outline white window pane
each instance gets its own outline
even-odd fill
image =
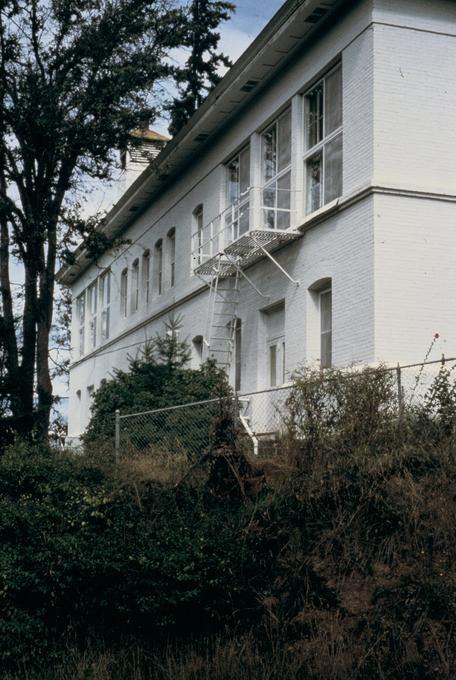
[[[321,368],[330,368],[332,364],[332,332],[328,332],[321,335]]]
[[[239,185],[241,197],[241,200],[248,189],[250,185],[250,147],[248,147],[242,151],[239,157]]]
[[[244,234],[249,228],[249,202],[243,203],[239,210],[238,225],[239,223],[239,235]]]
[[[280,172],[289,166],[291,162],[291,111],[289,111],[281,117],[278,122],[278,172]]]
[[[269,348],[269,358],[270,386],[274,388],[277,384],[277,346],[272,344]]]
[[[323,139],[323,84],[321,83],[311,91],[306,97],[306,144],[308,149],[312,148],[312,147]]]
[[[228,165],[227,170],[227,198],[228,204],[232,204],[236,202],[239,198],[239,164],[238,157]]]
[[[306,190],[306,212],[310,213],[320,208],[321,204],[322,164],[322,154],[320,153],[308,160],[306,164],[306,181],[307,185]]]
[[[275,176],[277,172],[277,141],[276,126],[275,124],[263,134],[263,177],[265,181],[269,180]]]
[[[278,179],[277,184],[277,229],[288,229],[290,225],[290,204],[291,171],[286,173]]]
[[[327,77],[325,81],[325,135],[327,135],[342,125],[342,70],[339,68]]]
[[[320,294],[320,300],[321,324],[321,333],[333,330],[332,329],[332,293],[330,290]]]
[[[321,368],[327,368],[332,365],[332,291],[328,290],[320,294],[320,312],[321,334]]]
[[[326,144],[325,149],[325,193],[324,202],[327,203],[342,195],[342,133],[334,139]]]

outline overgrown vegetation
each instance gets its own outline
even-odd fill
[[[0,654],[6,678],[159,678],[168,679],[389,678],[454,678],[456,593],[454,529],[456,518],[456,406],[451,373],[443,369],[424,400],[399,412],[388,372],[370,369],[348,378],[343,373],[302,373],[290,400],[287,432],[274,459],[247,460],[219,420],[214,427],[220,438],[202,462],[188,461],[183,454],[143,452],[112,466],[101,451],[76,457],[42,451],[9,451],[0,461],[1,534],[0,581]]]

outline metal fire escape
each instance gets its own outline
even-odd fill
[[[269,259],[293,284],[299,285],[299,281],[292,278],[271,253],[278,248],[300,237],[301,233],[290,229],[286,230],[265,228],[251,230],[247,228],[242,234],[230,232],[229,236],[225,225],[226,211],[193,236],[197,246],[194,250],[194,273],[209,286],[208,314],[204,342],[204,358],[212,358],[229,374],[235,348],[235,338],[241,278],[245,279],[262,298],[270,297],[261,292],[244,271],[246,267],[265,257]]]

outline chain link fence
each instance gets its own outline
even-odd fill
[[[115,445],[117,457],[121,450],[128,449],[138,451],[150,450],[180,453],[184,452],[191,457],[199,456],[209,449],[213,443],[217,419],[228,416],[233,419],[241,441],[255,454],[273,452],[281,437],[286,434],[288,401],[294,387],[292,383],[280,387],[239,395],[231,400],[215,399],[179,405],[137,413],[125,414],[117,411],[115,415]],[[395,390],[398,410],[419,404],[428,392],[443,365],[456,379],[456,358],[442,358],[441,360],[384,368],[391,376],[391,382]],[[346,372],[345,377],[355,381],[360,373],[353,369]]]

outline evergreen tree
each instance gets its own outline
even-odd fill
[[[178,86],[179,96],[173,99],[169,107],[171,118],[169,129],[171,134],[175,135],[203,102],[209,92],[217,85],[221,78],[218,72],[220,66],[230,67],[232,63],[228,57],[217,50],[221,34],[216,30],[221,22],[228,20],[235,9],[235,5],[224,0],[192,0],[189,9],[189,22],[185,46],[190,49],[190,55],[182,68],[176,70],[176,79]]]

